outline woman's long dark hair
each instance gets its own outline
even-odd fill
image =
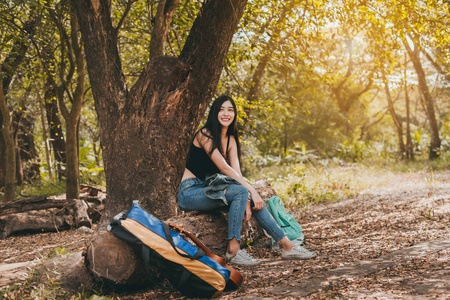
[[[222,149],[221,138],[221,124],[219,123],[218,116],[221,107],[224,102],[230,101],[233,107],[235,113],[234,118],[231,124],[229,125],[227,133],[228,136],[234,136],[237,145],[238,155],[239,161],[241,157],[241,151],[240,146],[239,135],[237,125],[237,108],[235,103],[233,99],[229,96],[225,95],[221,95],[214,101],[210,109],[207,120],[205,124],[200,131],[203,133],[204,128],[209,130],[210,137],[213,143],[210,153],[210,156],[214,150],[217,149],[225,156],[226,154],[228,160],[227,149]]]

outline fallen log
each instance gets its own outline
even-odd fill
[[[51,231],[57,231],[72,227],[79,227],[83,226],[92,227],[92,223],[89,217],[87,204],[84,201],[75,199],[68,199],[60,200],[50,199],[45,196],[29,198],[12,202],[4,203],[0,205],[0,239],[4,239],[13,233],[21,231],[32,231],[36,232]]]
[[[88,246],[86,252],[86,257],[87,265],[91,272],[97,276],[111,281],[118,284],[134,284],[146,277],[139,268],[144,265],[139,255],[131,246],[119,239],[109,232],[99,232],[93,239]],[[220,210],[208,212],[196,212],[182,213],[165,221],[176,224],[192,233],[206,246],[213,252],[218,255],[224,257],[227,245],[228,212]],[[241,247],[245,247],[249,242],[258,243],[264,240],[268,240],[256,220],[253,217],[249,222],[243,224],[241,232]],[[253,184],[263,199],[267,199],[277,194],[266,180],[258,181]],[[158,271],[155,268],[149,273],[158,278]],[[270,244],[262,242],[263,245]]]
[[[56,200],[47,198],[47,194],[43,196],[33,197],[15,201],[11,202],[8,202],[0,204],[0,216],[18,213],[23,213],[28,211],[37,210],[43,210],[51,208],[62,208],[69,205],[73,205],[73,202],[70,200]]]
[[[0,289],[9,286],[14,286],[19,282],[23,282],[27,279],[30,272],[31,267],[35,265],[35,262],[31,261],[21,262],[17,263],[9,264],[0,263]]]
[[[12,214],[0,217],[0,239],[4,239],[15,232],[26,231],[42,232],[49,231],[56,231],[71,227],[62,214],[56,208],[38,211],[29,211],[25,213],[20,213]]]

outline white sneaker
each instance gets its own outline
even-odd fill
[[[273,240],[272,244],[272,248],[270,249],[275,250],[281,250],[280,243],[278,242],[274,242]],[[299,238],[300,239],[291,240],[291,242],[295,245],[297,245],[302,246],[304,242],[303,241],[303,240]]]
[[[294,243],[296,245],[302,246],[304,242],[303,239],[299,239],[301,238],[293,240],[292,239],[292,243]]]
[[[229,263],[241,266],[252,266],[256,265],[260,263],[260,260],[254,258],[249,254],[243,250],[239,250],[235,256],[231,255],[227,253],[226,252],[226,257],[229,262]]]
[[[283,249],[282,252],[282,259],[291,260],[307,259],[314,258],[317,254],[314,252],[308,250],[299,245],[295,245],[291,250],[287,251]]]

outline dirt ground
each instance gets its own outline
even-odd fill
[[[322,289],[305,296],[287,296],[282,293],[274,294],[269,288],[276,286],[281,287],[286,293],[295,288],[298,282],[337,268],[354,264],[359,261],[372,260],[397,251],[432,240],[450,237],[450,171],[434,173],[387,174],[382,185],[375,185],[363,191],[356,197],[338,202],[312,205],[306,209],[290,210],[302,226],[306,240],[306,248],[318,253],[315,259],[300,261],[282,261],[277,252],[269,249],[252,247],[249,252],[262,259],[262,264],[249,268],[237,268],[244,277],[244,283],[238,290],[222,294],[218,299],[450,299],[450,268],[449,249],[442,250],[408,258],[387,268],[354,278],[338,278],[332,282],[326,282]],[[13,236],[0,241],[0,262],[7,263],[23,262],[50,255],[63,246],[66,252],[83,250],[92,235],[75,230],[69,230],[56,233],[25,234]],[[103,291],[103,295],[116,299],[179,299],[184,297],[164,282],[156,289]]]

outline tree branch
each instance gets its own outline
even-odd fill
[[[113,27],[113,34],[116,40],[118,37],[118,36],[120,29],[123,25],[131,9],[132,5],[133,4],[139,0],[129,0],[127,3],[127,5],[123,14],[118,24],[114,29]]]
[[[446,80],[450,82],[450,75],[443,69],[442,68],[431,56],[425,49],[421,48],[421,52],[423,53],[433,66],[440,74],[444,76]]]

